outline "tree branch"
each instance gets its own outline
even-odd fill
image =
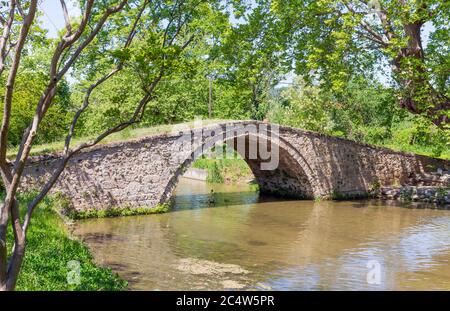
[[[113,7],[108,8],[87,38],[80,45],[66,63],[63,67],[57,74],[55,78],[59,81],[78,58],[81,53],[86,47],[86,46],[90,44],[95,37],[102,28],[105,22],[106,22],[110,15],[116,13],[122,9],[129,0],[122,0],[121,3]]]
[[[24,168],[25,162],[29,154],[39,125],[42,119],[45,115],[56,93],[56,88],[57,84],[75,61],[87,45],[94,39],[96,34],[100,31],[107,19],[110,15],[117,12],[122,9],[128,0],[122,0],[120,4],[108,8],[100,20],[96,25],[95,29],[81,45],[77,49],[61,71],[57,73],[58,62],[65,49],[69,47],[80,37],[86,26],[91,13],[93,2],[95,0],[88,0],[83,18],[79,28],[70,36],[63,38],[54,53],[51,64],[50,75],[52,77],[37,106],[35,114],[29,131],[24,134],[26,138],[23,138],[23,148],[19,149],[14,166],[15,174],[21,174]]]
[[[123,67],[123,60],[117,66],[117,67],[94,83],[90,85],[85,95],[82,106],[80,108],[75,114],[72,120],[70,128],[65,140],[63,158],[59,167],[52,175],[50,179],[35,198],[29,205],[25,217],[23,227],[24,232],[26,232],[30,222],[31,217],[35,208],[53,186],[63,171],[69,160],[73,155],[81,150],[70,151],[70,144],[75,131],[76,125],[82,113],[86,110],[90,103],[90,97],[93,91],[99,86],[118,73]],[[133,23],[130,31],[125,41],[124,48],[130,46],[134,38],[136,32],[136,28],[149,1],[145,0]]]
[[[361,27],[371,35],[371,37],[367,37],[368,39],[372,39],[374,41],[383,45],[384,46],[388,46],[389,43],[385,41],[383,37],[361,18],[359,21]],[[354,14],[358,14],[348,1],[343,1],[344,4],[349,11]]]
[[[1,35],[0,40],[0,77],[5,67],[5,60],[7,55],[6,51],[7,47],[7,43],[10,38],[11,30],[12,25],[14,20],[16,2],[14,0],[10,0],[9,5],[9,11],[8,18],[5,22],[4,18],[2,21],[3,29],[2,37]]]
[[[71,150],[70,145],[73,138],[78,120],[89,105],[90,97],[95,89],[122,70],[125,63],[120,59],[115,68],[95,82],[91,84],[86,93],[82,105],[73,117],[66,139],[61,161],[36,197],[28,205],[23,223],[21,226],[18,204],[15,196],[39,126],[54,98],[58,83],[77,60],[82,52],[95,38],[101,30],[110,16],[124,8],[129,0],[121,0],[117,5],[109,7],[99,18],[90,32],[83,36],[91,18],[94,0],[86,0],[86,5],[80,25],[77,29],[72,29],[64,0],[61,0],[67,31],[54,51],[50,65],[50,79],[37,105],[34,117],[24,134],[13,166],[6,158],[6,147],[11,107],[13,87],[21,52],[36,10],[37,0],[32,0],[22,27],[20,36],[16,46],[8,80],[5,98],[4,118],[0,135],[0,159],[2,177],[6,180],[7,193],[5,201],[0,210],[0,289],[7,288],[13,289],[24,257],[25,243],[25,237],[34,210],[55,184],[72,157],[83,150],[97,144],[110,135],[141,121],[144,115],[148,102],[153,98],[154,90],[166,72],[165,63],[161,65],[159,71],[150,83],[144,87],[145,93],[137,104],[133,113],[128,120],[106,130],[91,141],[83,144]],[[6,227],[2,224],[8,224],[9,213],[11,213],[13,231],[15,243],[12,250],[13,254],[5,271],[5,262],[7,254],[6,241]],[[144,0],[144,4],[137,15],[124,44],[124,48],[131,45],[136,33],[136,28],[149,0]],[[181,14],[176,27],[167,43],[172,45],[189,19]],[[192,42],[194,34],[181,45],[182,51]],[[70,53],[66,60],[62,58],[68,50]],[[5,278],[9,279],[5,285]]]
[[[376,38],[365,32],[359,31],[357,29],[356,34],[364,38],[377,44],[382,47],[386,47],[387,46],[385,42],[381,41]]]
[[[6,228],[8,221],[10,210],[13,218],[12,225],[15,238],[17,245],[22,245],[21,241],[23,237],[20,227],[20,219],[18,209],[18,205],[15,196],[18,184],[18,179],[11,178],[11,168],[6,159],[7,138],[8,134],[14,85],[21,56],[22,50],[35,16],[37,4],[37,0],[31,0],[30,7],[28,13],[22,24],[19,39],[16,46],[11,66],[6,84],[6,90],[4,100],[4,110],[1,130],[0,133],[0,166],[2,178],[7,189],[7,194],[4,202],[0,209],[0,287],[7,289],[11,288],[9,281],[9,271],[6,266],[7,257],[6,232]]]
[[[6,285],[9,290],[15,288],[21,266],[23,261],[25,250],[25,236],[20,220],[20,216],[19,205],[16,199],[14,201],[11,208],[11,214],[12,220],[11,224],[14,237],[14,244],[12,250],[12,256],[10,259],[8,264],[7,277],[8,280]]]
[[[65,141],[64,150],[61,161],[57,169],[52,174],[47,182],[43,187],[39,193],[28,206],[27,212],[25,216],[23,227],[24,232],[26,232],[33,212],[36,207],[48,193],[61,175],[70,159],[75,155],[81,151],[96,145],[108,136],[141,121],[144,115],[147,104],[151,99],[154,91],[157,85],[162,78],[165,72],[164,66],[162,66],[159,73],[149,85],[148,87],[144,88],[145,94],[139,103],[130,119],[115,126],[103,132],[90,142],[82,144],[73,150],[70,150],[70,144],[78,120],[81,115],[89,105],[89,99],[92,92],[96,88],[121,70],[122,66],[120,63],[117,68],[113,70],[109,73],[90,86],[86,93],[82,107],[76,113],[72,121],[70,129]],[[144,9],[145,5],[144,6],[138,15],[138,18],[135,22],[128,37],[132,40],[135,27]],[[194,37],[193,34],[181,47],[183,51],[192,41]],[[127,40],[125,46],[130,45],[130,40]],[[175,33],[178,34],[179,30]]]
[[[22,52],[28,33],[35,16],[37,4],[37,0],[32,0],[30,6],[28,14],[24,20],[22,25],[18,42],[15,48],[15,51],[10,70],[6,84],[6,89],[4,99],[4,107],[2,125],[0,132],[0,167],[2,170],[6,169],[6,157],[7,141],[9,126],[11,110],[12,98],[17,71],[19,66]],[[5,203],[6,205],[6,198]]]
[[[22,17],[23,19],[24,17],[25,19],[26,15],[23,10],[22,8],[21,1],[22,0],[16,0],[17,2],[17,6],[19,13]]]
[[[70,35],[72,32],[72,26],[70,21],[70,17],[68,13],[67,7],[65,1],[66,0],[60,0],[61,5],[65,22],[66,27],[67,31],[67,35],[68,33]]]

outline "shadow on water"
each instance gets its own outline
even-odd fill
[[[175,211],[186,210],[210,208],[228,207],[233,206],[258,204],[262,203],[299,201],[291,198],[282,198],[271,195],[260,194],[258,191],[246,191],[244,192],[214,192],[207,194],[192,194],[178,195],[174,196],[171,212]],[[362,199],[354,200],[337,201],[346,204],[346,206],[356,208],[367,208],[369,205],[373,207],[384,207],[388,206],[393,207],[398,207],[408,209],[423,209],[446,210],[450,210],[450,205],[437,205],[432,203],[420,202],[406,202],[390,200]],[[310,200],[309,200],[304,201],[315,202]]]
[[[246,191],[248,192],[233,192],[229,193],[223,192],[214,192],[203,194],[188,194],[176,195],[173,199],[173,207],[172,211],[183,210],[197,209],[204,208],[223,207],[236,205],[240,205],[253,204],[258,202],[259,195],[258,192]]]
[[[171,211],[186,210],[208,208],[225,207],[241,205],[249,205],[254,204],[287,201],[294,201],[294,199],[283,199],[270,195],[261,194],[257,191],[245,191],[243,192],[213,192],[206,194],[183,194],[174,196],[173,201],[173,207]]]

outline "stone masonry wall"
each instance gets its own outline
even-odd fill
[[[445,188],[433,186],[403,186],[399,187],[384,187],[379,189],[376,194],[380,198],[390,200],[399,200],[409,202],[420,202],[433,203],[446,206],[446,205],[450,205],[450,188]]]

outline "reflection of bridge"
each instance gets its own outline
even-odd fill
[[[450,162],[411,154],[406,154],[293,128],[281,127],[254,121],[243,121],[225,124],[218,124],[196,129],[187,129],[179,128],[179,132],[154,136],[123,142],[97,146],[72,158],[65,172],[56,186],[57,190],[67,195],[76,209],[103,208],[114,206],[147,206],[151,207],[169,200],[179,178],[192,162],[217,143],[225,142],[237,150],[249,165],[262,192],[300,198],[327,197],[335,195],[352,197],[364,195],[376,184],[387,185],[412,183],[412,178],[439,167],[447,169]],[[25,187],[35,187],[40,185],[57,164],[59,155],[34,157],[26,168]]]

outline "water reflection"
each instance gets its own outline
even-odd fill
[[[232,186],[220,185],[212,187],[201,182],[182,180],[176,192],[173,212],[165,214],[123,218],[90,220],[78,223],[74,233],[85,239],[99,263],[110,266],[129,281],[131,289],[166,290],[239,288],[244,289],[304,290],[322,290],[437,289],[450,290],[450,211],[427,209],[409,209],[371,201],[341,202],[285,201],[261,198],[247,186]],[[381,284],[367,284],[368,263],[373,259],[380,264]]]

